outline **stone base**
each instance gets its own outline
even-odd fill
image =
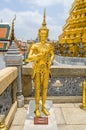
[[[22,95],[18,96],[17,96],[18,108],[24,107],[24,96]]]
[[[29,105],[26,118],[24,126],[24,129],[22,130],[58,130],[57,127],[55,116],[54,111],[53,105],[52,101],[46,101],[46,107],[49,111],[50,112],[50,116],[48,116],[48,125],[38,125],[40,124],[36,125],[38,124],[34,125],[34,121],[35,113],[34,115],[35,105],[35,101],[33,100],[31,100],[29,104]],[[41,116],[44,117],[46,117],[42,112],[41,111]],[[40,111],[41,109],[41,101],[40,103]]]

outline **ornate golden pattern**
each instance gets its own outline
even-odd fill
[[[73,43],[77,45],[78,43],[82,42],[84,47],[85,52],[86,50],[86,0],[75,0],[73,4],[72,3],[72,8],[71,8],[69,16],[67,20],[66,19],[66,23],[63,28],[63,32],[59,37],[59,43],[66,44],[64,43],[68,43],[70,47],[71,46],[72,46]],[[71,49],[72,53],[73,52],[73,56],[77,56],[75,55],[78,50],[77,51],[77,47],[76,50],[74,45]],[[74,50],[74,52],[72,51]]]

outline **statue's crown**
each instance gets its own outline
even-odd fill
[[[42,30],[46,30],[48,33],[49,30],[46,26],[46,8],[44,11],[44,15],[43,19],[42,26],[39,30],[40,32]]]

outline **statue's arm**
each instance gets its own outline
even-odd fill
[[[37,60],[43,55],[38,53],[38,54],[35,53],[36,49],[35,45],[34,47],[33,45],[31,49],[30,50],[30,51],[28,55],[28,59],[27,57],[26,62],[29,62]]]
[[[50,45],[50,64],[51,66],[55,57],[54,51],[52,45]]]
[[[55,57],[54,51],[52,49],[50,53],[51,55],[50,64],[52,64]]]

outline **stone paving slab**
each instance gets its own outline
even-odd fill
[[[80,109],[80,105],[83,105],[80,103],[76,103],[78,104],[74,103],[74,107],[79,107]]]
[[[86,125],[58,125],[58,130],[86,130]]]
[[[12,125],[10,129],[11,130],[23,130],[23,127],[25,126],[18,125],[20,126],[13,125],[15,126]]]
[[[12,124],[15,125],[24,125],[25,120],[26,116],[27,109],[25,108],[18,108],[16,113],[15,116],[15,117]]]
[[[54,110],[57,124],[58,130],[86,130],[86,110],[79,109],[81,108],[79,106],[82,104],[80,103],[62,103],[64,104],[60,103],[62,104],[58,103],[60,104],[53,104],[54,106]],[[16,113],[15,116],[15,117],[12,124],[10,128],[10,130],[23,130],[23,126],[25,121],[26,115],[28,109],[28,105],[25,105],[24,108],[18,108]]]
[[[63,113],[62,112],[61,108],[54,108],[55,116],[57,124],[65,124],[66,123],[64,117]]]
[[[86,124],[86,110],[83,110],[79,108],[71,108],[73,109],[69,108],[62,108],[62,113],[63,111],[64,118],[66,122],[66,124],[75,124],[82,125]]]
[[[59,104],[54,104],[53,103],[54,107],[58,108],[56,107],[67,108],[74,108],[74,104],[72,103],[63,103],[65,104],[61,103],[57,103]]]

